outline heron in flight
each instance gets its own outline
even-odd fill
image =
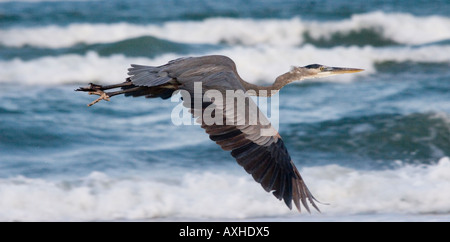
[[[284,201],[287,206],[292,210],[292,201],[300,213],[302,204],[310,213],[309,204],[320,211],[315,202],[318,202],[310,192],[290,156],[281,137],[277,131],[262,135],[262,130],[275,130],[263,115],[259,115],[254,123],[245,122],[249,120],[249,116],[239,117],[241,114],[231,107],[237,104],[223,102],[220,106],[207,99],[201,99],[202,105],[196,107],[182,95],[183,103],[193,115],[209,135],[210,139],[216,142],[223,149],[229,151],[236,160],[267,192],[271,192],[277,198]],[[170,61],[166,65],[156,66],[132,65],[128,70],[128,77],[125,82],[113,85],[99,85],[91,83],[88,87],[81,87],[75,91],[82,91],[101,96],[87,106],[91,106],[101,100],[109,101],[112,96],[123,94],[126,96],[168,99],[177,90],[190,94],[190,97],[195,96],[194,89],[195,83],[201,83],[202,95],[211,90],[216,90],[223,93],[228,90],[238,91],[238,90],[258,96],[270,96],[277,92],[283,87],[291,82],[311,78],[326,77],[339,74],[359,72],[363,69],[332,67],[316,64],[309,65],[302,67],[294,67],[288,72],[277,77],[274,83],[268,86],[260,86],[246,82],[238,74],[235,63],[229,57],[217,55],[182,58]],[[215,104],[216,118],[218,113],[222,113],[223,124],[208,123],[200,118],[210,104]],[[257,105],[250,99],[245,104],[246,108]],[[245,120],[243,123],[227,122],[231,120]],[[104,92],[116,88],[121,88],[116,91]],[[246,92],[251,90],[255,92]]]

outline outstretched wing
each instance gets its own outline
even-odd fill
[[[236,104],[228,102],[224,99],[223,104],[217,104],[217,99],[212,102],[203,102],[203,105],[197,105],[201,110],[195,108],[195,104],[190,103],[191,111],[193,115],[209,135],[210,139],[216,142],[223,149],[231,152],[231,154],[242,167],[268,192],[273,192],[273,195],[280,200],[283,199],[287,206],[292,210],[292,200],[300,212],[302,203],[309,213],[308,203],[319,211],[315,203],[316,199],[312,195],[294,164],[287,150],[281,137],[258,108],[251,98],[244,96],[247,102],[245,112],[239,112]],[[252,115],[246,112],[252,112],[250,106],[256,109],[257,117],[252,119]],[[208,120],[211,113],[215,122],[211,124],[211,120]],[[219,114],[223,117],[221,121],[217,117]],[[235,109],[229,109],[230,105],[234,105]],[[208,108],[213,110],[213,112],[207,110]],[[238,122],[243,120],[243,124]]]
[[[179,59],[170,62],[166,65],[158,67],[134,66],[129,69],[130,78],[134,85],[152,88],[170,83],[176,83],[176,89],[183,90],[182,94],[185,106],[191,109],[193,115],[209,135],[210,139],[216,142],[223,149],[229,151],[239,164],[268,192],[273,192],[274,196],[280,200],[282,199],[291,210],[293,201],[298,210],[301,211],[301,203],[309,211],[309,204],[319,210],[314,201],[317,201],[308,189],[299,172],[292,161],[281,137],[262,113],[252,99],[247,96],[236,72],[234,63],[231,59],[221,56],[208,56],[195,58]],[[233,92],[235,98],[226,98],[227,90]],[[245,101],[239,105],[233,100],[244,99]],[[195,83],[200,83],[201,90],[196,90]],[[194,92],[200,92],[200,99],[194,99],[199,95]],[[222,100],[216,96],[218,94],[222,95]],[[195,104],[200,101],[200,105]],[[239,107],[244,104],[244,108]]]

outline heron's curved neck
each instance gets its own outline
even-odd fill
[[[278,76],[273,84],[268,86],[261,86],[249,83],[241,79],[241,82],[244,87],[249,95],[253,95],[265,97],[269,97],[277,93],[281,88],[290,83],[297,80],[301,80],[302,79],[299,75],[299,73],[289,72],[286,73],[279,76]]]

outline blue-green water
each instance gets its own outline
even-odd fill
[[[450,220],[450,4],[446,1],[330,1],[0,1],[0,221],[20,220],[205,220],[240,219],[263,220],[407,220]],[[116,97],[87,108],[94,97],[74,92],[77,87],[93,82],[106,84],[123,82],[130,64],[162,65],[175,57],[225,54],[235,60],[240,75],[249,82],[267,84],[294,65],[320,64],[364,68],[366,72],[292,84],[281,90],[279,97],[279,131],[293,159],[313,194],[320,200],[331,205],[321,205],[322,214],[299,215],[267,193],[237,164],[230,154],[212,142],[199,126],[175,126],[171,121],[171,111],[177,104],[168,100]]]

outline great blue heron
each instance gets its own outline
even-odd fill
[[[259,86],[246,82],[238,75],[235,63],[226,56],[213,55],[209,56],[182,58],[173,60],[164,65],[155,67],[153,66],[133,65],[128,70],[129,77],[123,83],[104,86],[91,83],[88,87],[82,87],[76,90],[101,96],[88,105],[90,106],[101,100],[109,101],[110,97],[121,94],[126,96],[154,98],[159,97],[165,99],[170,97],[175,90],[186,90],[191,96],[195,96],[194,89],[195,83],[201,82],[202,86],[202,95],[209,90],[216,90],[223,93],[227,90],[240,90],[245,91],[254,90],[253,95],[269,96],[275,93],[288,83],[309,78],[325,77],[338,74],[359,72],[363,69],[330,67],[316,64],[299,67],[294,67],[288,72],[279,76],[271,86]],[[246,123],[240,124],[225,122],[220,125],[216,123],[208,124],[200,118],[201,126],[209,135],[210,139],[216,142],[225,150],[231,151],[231,154],[244,169],[268,192],[273,192],[274,196],[280,200],[283,199],[286,205],[292,210],[292,200],[300,212],[302,203],[309,213],[308,201],[316,209],[320,211],[315,202],[316,200],[307,187],[299,172],[292,161],[281,137],[276,131],[269,135],[260,134],[262,129],[273,129],[270,123],[262,123],[264,117],[260,117],[255,124]],[[198,119],[205,110],[212,102],[202,99],[202,104],[198,109],[192,104],[185,105],[191,110],[194,117]],[[226,101],[221,108],[223,113],[228,112],[230,104]],[[237,111],[232,111],[231,119],[239,119]],[[245,104],[248,109],[249,104],[256,105],[250,98]],[[230,113],[223,116],[224,121],[230,121]],[[115,88],[122,88],[118,91],[110,92],[103,91]],[[246,115],[245,120],[249,119]]]

